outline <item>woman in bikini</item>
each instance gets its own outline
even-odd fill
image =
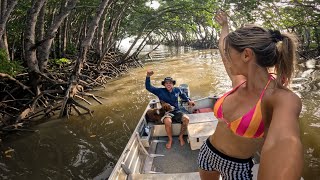
[[[198,160],[199,170],[201,179],[219,179],[220,174],[223,179],[229,180],[252,179],[252,174],[251,169],[253,165],[252,158],[257,151],[261,151],[260,167],[258,173],[258,179],[274,180],[277,179],[300,179],[303,166],[303,150],[300,135],[299,124],[298,120],[302,104],[300,98],[286,87],[292,76],[294,64],[296,47],[296,42],[294,36],[290,34],[282,34],[277,30],[266,30],[260,27],[254,26],[248,26],[241,28],[229,33],[229,27],[226,13],[220,11],[215,18],[222,27],[219,43],[219,49],[226,71],[232,82],[233,89],[222,96],[216,103],[214,107],[214,114],[220,120],[214,134],[208,138],[201,148],[199,153]],[[274,67],[276,71],[277,76],[275,77],[267,71],[269,67]]]

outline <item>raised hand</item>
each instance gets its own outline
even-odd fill
[[[215,16],[215,20],[222,26],[227,25],[228,23],[227,13],[226,13],[223,11],[218,11],[216,15]]]
[[[147,70],[147,77],[149,77],[153,75],[155,73],[151,70]]]

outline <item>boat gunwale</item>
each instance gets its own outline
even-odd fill
[[[131,145],[132,145],[135,140],[137,140],[137,137],[135,132],[140,132],[138,131],[145,119],[145,115],[148,110],[150,109],[150,105],[154,103],[156,103],[160,102],[155,99],[151,99],[153,100],[150,100],[138,123],[137,123],[136,127],[131,136],[120,156],[110,175],[108,178],[109,179],[116,178],[114,177],[118,174],[117,173],[121,168],[121,164],[122,164],[125,157],[130,150],[129,149]]]

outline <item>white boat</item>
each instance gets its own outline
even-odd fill
[[[118,161],[109,177],[110,180],[144,179],[145,180],[168,180],[172,179],[177,180],[199,180],[200,178],[198,171],[197,160],[199,149],[207,138],[214,133],[218,120],[214,117],[213,112],[209,112],[212,108],[217,98],[215,97],[208,97],[196,100],[195,101],[195,106],[189,109],[183,101],[179,104],[188,111],[188,115],[190,119],[186,134],[185,135],[186,144],[181,147],[178,140],[181,124],[172,124],[173,136],[173,143],[171,149],[166,149],[165,145],[167,141],[167,137],[164,124],[156,124],[148,122],[145,117],[146,112],[151,108],[159,108],[160,104],[157,100],[151,100],[147,106],[143,114]],[[258,167],[257,163],[259,158],[255,158],[253,163],[257,164],[253,168],[253,174],[255,180]],[[188,90],[188,86],[184,84],[182,87]]]

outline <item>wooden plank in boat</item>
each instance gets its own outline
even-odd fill
[[[191,172],[187,173],[181,173],[163,174],[132,174],[131,176],[133,180],[139,179],[150,180],[157,180],[157,179],[161,180],[165,179],[166,180],[200,180],[200,177],[199,172]],[[259,167],[259,164],[255,164],[252,169],[252,173],[253,175],[252,179],[255,180],[257,180],[257,176]],[[222,180],[222,177],[220,176],[219,180]],[[300,179],[303,180],[303,178]]]
[[[191,114],[187,114],[189,117],[189,124],[199,123],[206,122],[212,122],[218,119],[215,117],[213,112],[207,112],[205,113],[199,113]]]
[[[202,145],[210,135],[212,135],[215,131],[218,121],[211,121],[207,122],[197,123],[193,124],[189,124],[187,129],[190,146],[192,150],[200,149],[200,148]]]
[[[132,179],[135,180],[141,179],[146,180],[164,180],[162,179],[169,180],[200,180],[200,177],[199,172],[192,172],[188,173],[183,173],[165,174],[132,174]]]
[[[212,122],[217,121],[217,119],[214,115],[213,112],[208,112],[206,113],[201,113],[191,114],[187,114],[189,117],[189,126],[192,124],[208,122]],[[167,136],[167,133],[166,133],[164,124],[153,125],[153,136]],[[181,126],[181,124],[172,124],[172,127],[173,135],[176,136],[180,134]],[[186,132],[185,135],[187,134]]]
[[[166,129],[165,131],[165,126],[164,124],[161,124],[157,125],[153,125],[153,136],[157,137],[160,136],[167,136]],[[181,135],[180,134],[181,129],[181,125],[180,123],[178,124],[174,123],[173,125],[172,123],[172,135],[175,136]],[[187,133],[184,134],[187,135]]]

